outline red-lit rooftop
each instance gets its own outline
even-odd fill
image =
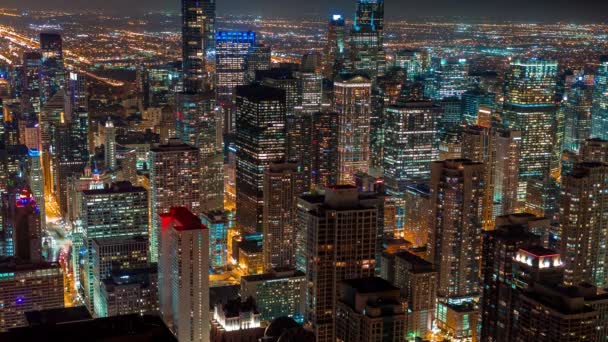
[[[161,226],[163,231],[167,229],[172,226],[178,231],[183,231],[201,229],[207,229],[207,227],[201,223],[201,220],[188,209],[184,207],[175,207],[170,209],[170,213],[160,214],[161,222]]]

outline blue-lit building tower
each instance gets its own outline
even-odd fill
[[[386,66],[383,47],[384,35],[384,0],[358,0],[354,21],[350,36],[351,60],[354,71],[365,73],[374,81],[377,77],[383,75]]]
[[[209,264],[210,270],[220,271],[226,269],[228,261],[228,249],[227,245],[228,241],[228,230],[230,227],[230,221],[224,213],[220,211],[215,211],[213,212],[207,212],[202,214],[201,217],[202,224],[209,229]]]
[[[256,36],[255,32],[247,31],[217,31],[215,36],[216,50],[216,90],[218,105],[224,105],[232,103],[232,98],[235,86],[245,85],[245,76],[247,64],[247,58],[250,52],[255,45],[256,41]]]
[[[595,84],[593,96],[592,123],[592,136],[599,139],[608,140],[608,56],[602,56],[595,74]]]

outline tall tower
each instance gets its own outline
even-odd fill
[[[104,149],[105,165],[106,169],[111,171],[116,170],[117,166],[116,149],[116,130],[114,124],[109,117],[105,124],[104,134],[105,138],[104,145],[105,151]]]
[[[463,324],[465,319],[470,320],[471,324],[467,321],[468,329],[463,329],[462,336],[474,338],[476,330],[477,311],[473,304],[480,295],[479,276],[479,262],[481,255],[482,210],[484,201],[485,181],[485,170],[483,164],[464,159],[449,160],[433,162],[431,168],[431,212],[429,244],[429,258],[438,270],[438,285],[437,289],[438,303],[437,313],[438,327],[443,331],[449,333],[453,325],[447,317],[458,317],[459,324]]]
[[[21,107],[23,114],[38,115],[41,110],[41,86],[40,75],[42,71],[42,55],[38,52],[25,52],[23,55],[23,63],[21,79],[22,92]]]
[[[201,215],[201,195],[200,191],[201,171],[200,150],[193,146],[184,144],[178,139],[170,139],[168,144],[152,148],[149,155],[150,175],[151,220],[152,226],[150,237],[151,262],[157,262],[161,235],[161,223],[158,215],[169,212],[172,207],[185,207],[196,215]]]
[[[42,73],[40,74],[41,88],[41,103],[44,104],[49,100],[61,89],[65,88],[65,71],[63,59],[62,40],[60,35],[56,33],[40,33],[40,47],[42,58]]]
[[[306,318],[311,324],[318,342],[332,342],[336,340],[335,316],[339,283],[343,280],[374,276],[376,237],[378,226],[378,211],[375,206],[359,198],[359,194],[356,187],[347,185],[328,188],[324,195],[307,195],[300,197],[298,205],[300,224],[305,230],[306,277],[309,284],[307,293]]]
[[[212,53],[215,47],[214,41],[215,29],[215,0],[182,0],[182,57],[183,63],[182,67],[184,86],[184,92],[189,93],[197,93],[205,88],[205,58],[208,53]]]
[[[354,70],[367,74],[374,81],[378,76],[382,76],[386,67],[385,54],[383,49],[384,13],[384,0],[358,0],[356,12],[353,25],[350,36],[351,54],[351,60],[353,64]]]
[[[368,173],[370,165],[370,130],[371,108],[371,89],[372,83],[367,77],[356,75],[342,75],[334,82],[334,110],[338,115],[339,121],[338,148],[339,178],[338,182],[341,184],[354,184],[354,174],[358,172]]]
[[[273,269],[285,267],[295,268],[295,248],[296,204],[298,196],[304,192],[304,176],[295,163],[283,163],[281,164],[271,164],[264,174],[264,185],[263,194],[264,198],[263,219],[263,247],[264,267],[267,272]]]
[[[323,68],[323,74],[325,78],[332,79],[336,72],[335,68],[337,61],[344,57],[346,50],[346,31],[345,20],[343,16],[339,14],[333,15],[329,21],[327,37],[327,44],[324,51]]]
[[[218,105],[224,106],[232,103],[235,87],[246,84],[245,77],[248,57],[252,49],[256,44],[256,33],[249,31],[218,31],[215,38],[216,46],[216,78],[215,82]]]
[[[608,56],[604,56],[600,58],[600,63],[596,71],[594,78],[595,85],[593,95],[592,120],[592,136],[595,138],[599,138],[604,140],[608,140]]]
[[[44,189],[44,182],[42,166],[41,154],[39,150],[31,149],[28,152],[28,183],[32,191],[33,196],[39,208],[41,221],[41,229],[44,231],[46,227],[45,194]]]
[[[263,193],[264,171],[268,169],[270,164],[284,159],[286,155],[286,107],[285,90],[259,85],[237,86],[236,95],[237,114],[236,119],[236,145],[237,149],[236,164],[236,199],[237,211],[236,216],[237,224],[247,232],[261,232],[263,219]]]
[[[608,262],[608,254],[606,250],[606,244],[608,240],[608,164],[593,162],[584,162],[575,165],[573,172],[562,177],[562,189],[560,199],[560,212],[561,242],[562,257],[565,264],[564,284],[569,285],[577,285],[583,282],[587,282],[602,288],[608,284],[608,272],[605,267]]]
[[[165,322],[174,333],[180,342],[208,342],[210,337],[209,296],[209,278],[208,274],[209,264],[209,230],[201,223],[201,219],[184,207],[171,208],[168,213],[161,214],[159,218],[162,223],[161,252],[159,263],[159,294],[161,314]]]
[[[553,61],[533,59],[526,60],[513,60],[505,77],[504,96],[504,115],[503,119],[511,129],[522,131],[521,159],[519,167],[519,195],[522,201],[525,197],[526,182],[532,178],[548,178],[550,174],[553,161],[553,151],[556,131],[556,106],[554,100],[556,88],[557,62]]]

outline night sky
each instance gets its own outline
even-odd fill
[[[462,16],[471,18],[488,17],[496,19],[512,19],[534,21],[572,20],[577,22],[588,21],[608,21],[608,0],[385,0],[386,17],[391,18],[401,17],[410,18],[433,16]],[[335,12],[344,13],[347,17],[351,17],[355,6],[355,0],[218,0],[218,14],[246,14],[272,16],[325,15]],[[79,8],[94,9],[100,8],[110,10],[138,12],[163,9],[176,11],[179,7],[179,0],[0,0],[0,6],[24,7],[37,9],[44,8],[81,9]]]

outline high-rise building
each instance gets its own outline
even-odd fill
[[[271,164],[264,174],[263,197],[263,239],[264,267],[266,271],[277,268],[288,267],[295,268],[295,250],[296,238],[295,234],[297,198],[305,191],[303,173],[298,171],[297,165],[293,163],[281,163],[279,164]]]
[[[261,320],[269,322],[277,318],[286,316],[292,318],[298,322],[303,322],[305,309],[306,281],[306,275],[301,271],[289,269],[279,269],[271,272],[262,274],[245,276],[241,278],[240,296],[243,298],[252,298],[258,308]]]
[[[224,175],[223,171],[222,130],[222,117],[221,112],[215,108],[215,96],[213,92],[192,94],[182,93],[177,94],[177,102],[179,106],[176,119],[176,133],[183,143],[191,145],[200,149],[201,164],[200,177],[201,211],[223,210],[223,191]]]
[[[210,332],[209,301],[209,232],[198,217],[185,207],[174,207],[168,212],[159,214],[162,225],[162,234],[160,243],[159,274],[159,290],[160,308],[163,319],[180,341],[195,342],[204,342],[209,341]]]
[[[482,89],[477,88],[475,89],[469,90],[462,93],[462,114],[464,119],[468,125],[475,125],[479,123],[478,120],[479,119],[478,115],[481,108],[485,107],[491,109],[495,107],[496,98],[496,94],[482,90]]]
[[[62,39],[59,33],[43,33],[40,34],[41,67],[42,71],[40,75],[41,96],[40,99],[42,104],[46,103],[49,100],[58,92],[65,87],[66,78],[63,58]]]
[[[21,86],[22,90],[21,95],[21,108],[23,114],[36,115],[40,113],[42,104],[41,103],[41,84],[40,75],[42,71],[42,55],[38,52],[25,52],[23,55],[23,63],[21,79]]]
[[[533,177],[540,177],[545,178],[549,177],[553,164],[556,123],[556,107],[555,103],[557,63],[552,61],[533,59],[526,60],[515,60],[511,62],[509,69],[505,76],[503,115],[504,122],[512,129],[522,132],[521,156],[519,166],[519,184],[518,191],[521,199],[525,199],[526,182]]]
[[[425,71],[429,64],[428,57],[429,55],[427,51],[423,50],[400,50],[395,53],[394,58],[394,66],[403,69],[405,72],[407,81],[414,81],[420,78]]]
[[[378,227],[378,211],[377,207],[359,199],[359,195],[356,186],[332,186],[326,190],[325,195],[304,195],[299,200],[298,205],[300,224],[306,237],[302,238],[305,247],[300,258],[306,261],[305,271],[309,285],[307,294],[306,319],[310,323],[318,342],[336,340],[335,326],[338,284],[342,280],[374,276],[375,267],[375,256]]]
[[[170,139],[169,144],[156,146],[150,150],[149,160],[150,176],[150,210],[152,227],[150,237],[151,262],[157,262],[158,258],[161,229],[160,215],[169,212],[172,207],[184,206],[196,215],[201,215],[201,200],[200,185],[201,179],[200,150],[193,146],[182,143],[179,139]]]
[[[559,146],[560,150],[566,150],[578,153],[585,140],[591,137],[591,131],[593,87],[587,85],[582,81],[578,81],[571,86],[566,93],[565,97],[560,110],[563,116],[563,131],[558,129],[558,135],[562,136],[563,143]]]
[[[263,224],[263,194],[264,172],[271,163],[285,159],[286,153],[286,117],[285,90],[259,85],[237,87],[236,94],[237,115],[236,144],[237,153],[236,164],[236,202],[237,208],[236,219],[239,226],[247,232],[261,232]]]
[[[485,169],[483,164],[464,159],[433,162],[431,168],[431,216],[428,257],[438,270],[438,284],[437,289],[438,301],[437,314],[438,326],[446,335],[451,336],[457,331],[457,338],[475,338],[478,313],[472,302],[480,296],[479,275],[479,262],[481,255],[482,216],[485,190]]]
[[[46,219],[45,200],[44,183],[41,155],[40,151],[36,149],[28,149],[28,166],[27,173],[28,183],[40,212],[41,222],[41,228],[43,232],[46,228]]]
[[[496,230],[483,232],[482,270],[483,292],[481,304],[481,341],[512,341],[513,317],[513,310],[517,301],[517,293],[514,289],[516,281],[513,271],[513,263],[519,250],[540,243],[540,237],[531,233],[528,226],[514,223],[501,224],[497,223]]]
[[[81,215],[83,234],[83,246],[86,252],[83,271],[84,279],[81,280],[82,291],[84,292],[85,302],[90,312],[94,312],[94,296],[96,284],[94,278],[94,263],[95,257],[93,239],[118,237],[125,238],[148,236],[149,229],[148,206],[148,192],[142,187],[136,187],[127,182],[112,183],[106,188],[86,190],[82,191]]]
[[[209,212],[204,212],[201,216],[202,224],[209,228],[209,255],[210,269],[215,270],[225,270],[228,264],[228,232],[231,223],[226,215],[220,211],[213,211]]]
[[[338,152],[339,114],[331,112],[318,112],[311,115],[311,132],[310,136],[311,140],[310,146],[311,162],[310,160],[311,185],[314,189],[338,184]]]
[[[398,193],[406,186],[417,180],[430,178],[430,166],[431,162],[438,159],[438,122],[440,114],[440,108],[436,106],[429,100],[422,100],[418,101],[409,101],[385,108],[384,155],[384,177],[388,190]]]
[[[431,263],[408,251],[401,251],[394,254],[384,252],[381,270],[382,277],[401,289],[401,297],[405,299],[408,309],[406,313],[407,319],[405,330],[405,335],[407,340],[411,340],[417,337],[424,338],[431,330],[435,315],[435,309],[437,282],[437,272]]]
[[[340,65],[340,62],[335,62],[344,58],[346,50],[346,31],[345,20],[343,16],[339,14],[334,14],[329,21],[327,37],[327,44],[325,47],[323,65],[323,74],[325,78],[332,79],[337,70],[335,69],[336,65]]]
[[[608,163],[608,141],[600,139],[586,139],[581,149],[580,156],[580,160],[589,162],[593,162]]]
[[[405,336],[406,314],[400,300],[400,290],[382,278],[374,277],[345,280],[340,283],[339,298],[336,309],[336,329],[337,341],[344,342],[384,341],[391,342],[403,341]]]
[[[350,57],[354,70],[366,74],[370,79],[375,81],[378,76],[383,76],[386,65],[386,57],[383,49],[384,37],[384,0],[357,0],[357,7],[352,29],[350,35]]]
[[[218,105],[224,106],[232,103],[235,87],[245,84],[245,75],[248,57],[251,50],[256,44],[256,36],[255,32],[247,31],[217,31],[215,39],[216,57],[216,88]]]
[[[435,61],[433,70],[435,75],[436,89],[436,99],[442,99],[448,97],[456,97],[461,98],[462,95],[469,87],[468,64],[466,59],[462,58],[442,58]]]
[[[207,54],[213,52],[215,46],[214,42],[215,32],[215,0],[205,0],[201,1],[189,0],[182,0],[182,58],[183,64],[182,69],[184,85],[184,91],[188,93],[197,93],[205,88],[206,75],[205,66],[205,58]]]
[[[246,79],[248,83],[255,81],[257,71],[263,71],[271,69],[271,47],[267,45],[257,43],[257,44],[251,47],[248,55],[246,59]]]
[[[260,315],[255,303],[252,298],[244,298],[242,301],[239,297],[232,299],[228,299],[226,303],[219,303],[214,306],[213,318],[211,322],[211,342],[234,341],[258,341],[264,336],[265,328],[261,326]]]
[[[591,131],[593,137],[605,140],[608,140],[608,56],[602,56],[594,77],[593,103],[592,112],[592,126]]]
[[[351,184],[354,180],[354,175],[358,172],[369,173],[370,161],[370,129],[371,107],[371,82],[368,78],[358,75],[341,75],[334,83],[334,110],[338,115],[338,160],[339,176],[338,183],[343,184]]]
[[[86,78],[84,73],[69,72],[69,77],[66,82],[66,102],[65,115],[68,117],[74,117],[76,112],[88,112],[88,96],[86,84]]]
[[[38,262],[42,260],[42,236],[41,223],[42,219],[36,200],[33,196],[32,192],[27,188],[12,188],[2,195],[2,230],[9,236],[5,236],[8,240],[5,249],[13,253],[2,253],[6,256],[14,256],[22,260],[34,262]]]
[[[564,284],[569,285],[576,285],[586,282],[602,288],[608,286],[608,273],[605,268],[608,261],[605,242],[608,238],[608,164],[594,162],[585,162],[575,165],[573,172],[562,177],[562,188],[559,201],[560,212],[561,244],[562,257],[565,264]]]
[[[104,151],[105,165],[106,169],[113,171],[117,169],[116,146],[116,129],[114,126],[114,124],[109,117],[105,124],[104,135],[105,138],[104,143],[105,153]]]
[[[102,281],[100,285],[99,306],[101,308],[99,316],[106,317],[134,314],[144,315],[145,314],[157,314],[159,311],[158,286],[156,265],[148,268],[135,270],[113,272],[110,277]]]
[[[64,276],[59,263],[40,263],[23,261],[9,258],[0,261],[0,301],[3,305],[0,311],[0,332],[5,332],[11,329],[28,325],[25,313],[31,311],[60,308],[64,308]]]

